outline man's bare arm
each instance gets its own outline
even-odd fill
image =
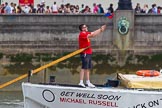
[[[99,29],[98,29],[92,32],[90,32],[92,33],[88,35],[89,38],[94,37],[98,35],[106,29],[106,25],[101,26]]]

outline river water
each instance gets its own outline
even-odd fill
[[[23,108],[23,97],[22,92],[0,92],[0,108]]]

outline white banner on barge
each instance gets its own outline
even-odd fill
[[[24,98],[24,108],[162,108],[162,92],[158,91],[146,91],[130,90],[115,88],[89,88],[69,87],[50,85],[44,85],[27,83],[23,83],[22,85]]]

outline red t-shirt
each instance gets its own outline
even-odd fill
[[[79,48],[82,49],[80,48],[85,48],[89,46],[91,46],[91,44],[90,39],[86,36],[89,36],[87,35],[92,33],[90,32],[80,32],[79,37]],[[92,48],[91,47],[87,49],[82,52],[82,53],[91,54],[92,54]]]

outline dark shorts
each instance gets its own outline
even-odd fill
[[[80,55],[82,62],[82,69],[91,69],[92,67],[91,58],[91,54],[80,54]]]

